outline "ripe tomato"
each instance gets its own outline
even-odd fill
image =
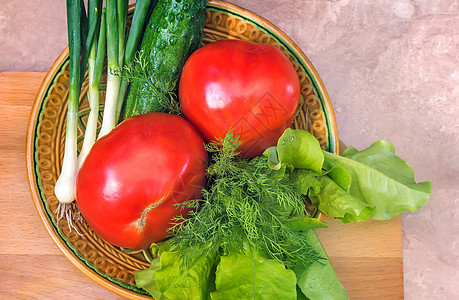
[[[252,157],[262,154],[265,149],[276,144],[278,139],[287,128],[291,126],[297,108],[299,104],[300,92],[299,78],[293,66],[286,56],[278,49],[273,46],[237,40],[224,40],[208,44],[194,52],[187,61],[183,69],[179,85],[179,99],[184,116],[195,125],[207,141],[224,137],[229,129],[240,138],[241,143],[240,150],[242,156]]]
[[[182,117],[163,113],[149,113],[129,118],[121,123],[108,134],[96,142],[78,172],[76,187],[76,201],[83,216],[93,230],[106,241],[117,246],[134,249],[141,249],[149,247],[151,243],[160,241],[170,234],[168,230],[174,217],[188,213],[174,205],[190,199],[198,199],[205,184],[205,169],[207,161],[207,153],[204,148],[204,140],[195,127]]]

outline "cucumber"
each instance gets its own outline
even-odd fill
[[[145,60],[146,78],[136,78],[131,80],[123,114],[124,119],[132,116],[154,111],[156,112],[167,111],[171,101],[177,102],[174,96],[177,92],[180,75],[187,58],[200,46],[205,19],[206,0],[158,0],[151,14],[142,39],[138,55],[143,56]],[[138,61],[134,62],[139,65]]]

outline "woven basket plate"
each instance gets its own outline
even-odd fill
[[[45,227],[58,247],[71,262],[86,275],[104,287],[122,296],[133,299],[149,298],[145,292],[135,286],[133,271],[148,268],[149,264],[141,253],[127,253],[107,243],[97,236],[84,221],[75,224],[82,237],[74,231],[69,231],[66,220],[56,221],[55,211],[59,203],[54,194],[54,185],[59,175],[63,157],[67,108],[69,77],[69,63],[68,50],[66,48],[56,60],[48,72],[40,88],[30,117],[27,138],[27,166],[30,189],[35,205]],[[234,5],[220,1],[209,1],[203,38],[204,44],[223,39],[239,39],[274,45],[280,49],[289,57],[299,76],[304,104],[301,112],[295,120],[294,127],[309,130],[319,141],[323,149],[334,153],[338,153],[338,139],[335,119],[331,104],[323,84],[314,68],[304,54],[291,39],[269,22],[250,12]],[[89,110],[86,94],[88,87],[87,77],[83,83],[80,101],[80,117],[78,133],[80,148],[82,141]],[[104,78],[101,88],[101,113],[105,94]],[[132,15],[133,6],[129,11]]]

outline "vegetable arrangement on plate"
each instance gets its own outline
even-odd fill
[[[101,0],[89,0],[87,17],[83,1],[67,0],[70,59],[70,83],[65,152],[61,174],[55,186],[55,193],[61,204],[59,215],[66,216],[70,224],[69,206],[75,199],[82,216],[100,237],[119,248],[148,249],[153,253],[150,269],[135,271],[136,284],[157,299],[349,299],[314,231],[328,226],[315,217],[318,211],[345,222],[359,222],[370,218],[382,220],[422,207],[428,199],[431,189],[431,182],[415,183],[413,169],[395,154],[393,144],[380,140],[361,152],[350,146],[340,157],[322,150],[316,138],[307,131],[289,129],[301,104],[299,80],[295,70],[286,56],[276,47],[237,40],[220,41],[199,47],[204,24],[206,0],[164,1],[137,1],[130,27],[126,26],[128,0],[107,0],[103,10]],[[89,98],[91,111],[78,164],[75,121],[78,116],[78,102],[83,72],[87,67],[89,75]],[[97,139],[98,91],[106,54],[107,65],[107,89],[102,126]],[[317,211],[306,210],[311,203]]]

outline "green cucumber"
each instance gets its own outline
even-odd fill
[[[206,0],[159,0],[154,7],[143,36],[138,55],[143,56],[146,64],[142,65],[138,60],[134,62],[138,68],[145,68],[146,78],[132,78],[129,89],[124,109],[123,118],[154,111],[168,111],[168,100],[177,101],[170,96],[176,94],[181,71],[188,57],[200,46],[205,19]]]

